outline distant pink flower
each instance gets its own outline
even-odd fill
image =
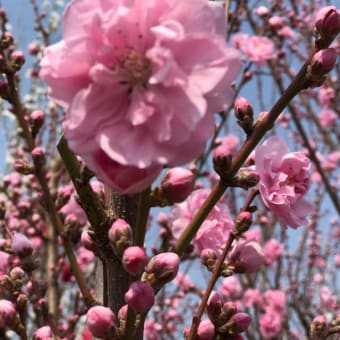
[[[53,336],[52,331],[50,327],[51,326],[43,326],[36,330],[36,331],[34,334],[34,340],[53,340]]]
[[[337,120],[338,118],[337,114],[332,110],[330,109],[323,109],[321,112],[319,117],[320,123],[323,127],[332,127]]]
[[[134,193],[142,190],[154,180],[164,165],[175,166],[188,162],[200,155],[208,138],[213,134],[215,121],[213,113],[227,107],[233,98],[231,84],[241,68],[241,62],[237,51],[228,48],[225,42],[225,26],[222,7],[209,5],[208,1],[130,0],[73,0],[68,6],[63,18],[63,40],[45,49],[41,67],[41,75],[50,87],[49,96],[67,109],[64,129],[70,148],[80,155],[91,169],[103,180],[122,193]]]
[[[268,310],[267,312],[260,317],[260,331],[261,335],[265,338],[272,338],[279,335],[280,332],[282,327],[282,318],[280,314]]]
[[[330,101],[335,98],[335,90],[331,87],[321,86],[319,90],[318,99],[319,102],[321,106],[326,107],[328,107]]]
[[[217,252],[221,252],[222,248],[225,244],[228,238],[229,233],[233,227],[234,223],[230,215],[227,205],[220,202],[218,202],[211,211],[208,216],[202,224],[193,241],[199,253],[204,249],[209,248]],[[191,221],[193,217],[202,204],[209,195],[209,190],[205,189],[200,189],[192,192],[190,196],[183,202],[175,205],[169,219],[172,223],[172,233],[175,238],[179,238],[181,234]]]
[[[274,136],[268,138],[263,144],[256,149],[255,156],[255,161],[256,169],[260,175],[260,180],[259,187],[261,196],[266,206],[272,210],[276,215],[282,227],[290,226],[294,228],[307,223],[306,217],[313,212],[313,205],[303,198],[309,187],[310,178],[309,174],[310,164],[310,160],[301,152],[288,152],[288,148],[285,142],[278,137]]]
[[[220,144],[216,147],[219,148],[223,148],[225,154],[229,154],[234,156],[237,152],[240,142],[239,138],[236,136],[231,134],[217,139],[216,138],[216,143]]]
[[[262,299],[260,291],[257,289],[247,289],[244,293],[243,298],[243,302],[246,307],[249,307],[256,304],[256,305],[260,305]]]
[[[8,270],[8,264],[10,255],[8,253],[1,251],[0,252],[0,274],[5,274]]]
[[[144,326],[144,336],[146,340],[160,340],[161,338],[160,331],[162,330],[162,326],[153,319],[147,319]]]
[[[242,52],[244,53],[249,60],[253,62],[259,66],[263,66],[266,62],[275,58],[274,44],[269,38],[260,36],[249,36],[245,34],[235,34],[233,42],[234,46],[238,48]]]
[[[327,310],[334,310],[336,307],[337,303],[337,299],[335,295],[332,295],[328,287],[326,286],[322,286],[320,289],[320,298],[322,307]]]
[[[266,242],[265,246],[263,248],[264,253],[265,257],[265,262],[267,265],[271,265],[274,262],[281,256],[284,246],[283,244],[275,239],[270,239],[270,240]]]
[[[219,292],[225,297],[229,299],[231,298],[235,298],[239,297],[240,294],[242,289],[239,280],[234,276],[229,276],[231,277],[224,278],[220,287]]]
[[[278,290],[267,290],[263,295],[264,301],[263,299],[265,309],[270,309],[281,315],[284,315],[286,310],[286,295],[284,291]]]

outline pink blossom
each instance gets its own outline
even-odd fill
[[[320,112],[319,121],[320,119],[320,124],[324,127],[330,127],[334,126],[334,122],[335,124],[338,118],[337,114],[332,110],[330,109],[324,109]]]
[[[313,205],[303,198],[309,187],[310,177],[309,179],[310,160],[301,152],[288,152],[288,146],[278,137],[274,136],[268,138],[263,144],[256,149],[255,156],[255,161],[256,169],[260,175],[260,180],[259,187],[261,196],[266,206],[272,210],[276,215],[282,227],[290,226],[295,228],[302,224],[307,224],[306,216],[312,213],[313,209]]]
[[[0,252],[0,274],[3,274],[7,272],[8,268],[8,264],[10,255],[8,253],[1,251]]]
[[[199,253],[204,249],[209,248],[220,253],[228,238],[228,236],[234,224],[231,218],[228,207],[220,201],[213,208],[199,229],[193,241]],[[202,205],[209,194],[209,190],[205,189],[200,189],[192,192],[190,196],[183,202],[175,205],[169,219],[172,223],[172,233],[175,238],[179,238],[181,234],[191,221],[196,212]]]
[[[336,296],[331,294],[331,293],[328,287],[326,286],[322,286],[320,289],[320,298],[322,307],[326,309],[327,310],[334,310],[336,307],[337,302],[336,301]]]
[[[284,246],[283,244],[275,239],[271,239],[267,241],[263,249],[265,258],[265,262],[267,265],[271,265],[274,262],[281,256]]]
[[[64,129],[70,148],[80,155],[91,169],[103,180],[120,192],[131,193],[141,191],[153,181],[164,165],[176,166],[192,160],[202,153],[207,140],[214,131],[214,112],[228,107],[232,98],[231,84],[242,66],[237,52],[227,47],[225,40],[225,25],[223,21],[223,9],[218,6],[210,6],[207,0],[185,1],[145,0],[134,1],[128,0],[73,0],[67,8],[63,18],[63,40],[45,49],[41,67],[41,77],[49,84],[49,96],[67,109]]]
[[[228,298],[238,298],[241,292],[241,285],[238,279],[234,276],[229,276],[231,277],[224,278],[221,285],[219,290],[222,295]]]
[[[76,216],[76,221],[81,225],[85,225],[87,221],[87,218],[83,210],[76,201],[73,195],[72,195],[69,200],[60,210],[60,212],[66,216],[66,217],[72,214],[75,216]]]
[[[267,310],[265,314],[263,314],[260,318],[260,332],[263,337],[267,338],[271,338],[279,335],[280,332],[282,327],[282,319],[281,315],[277,313],[270,310]]]
[[[265,310],[270,309],[281,315],[284,315],[286,310],[285,304],[286,304],[286,293],[280,290],[268,290],[263,294]]]
[[[258,242],[261,242],[262,238],[262,235],[260,227],[257,226],[245,232],[243,236],[244,236],[246,240],[254,240]]]
[[[146,340],[160,340],[161,338],[160,331],[162,330],[162,326],[153,319],[147,319],[144,325],[144,336]]]
[[[43,326],[36,330],[36,331],[34,334],[34,340],[53,340],[53,337],[52,332],[50,326]]]
[[[228,258],[229,264],[234,267],[234,273],[252,273],[256,272],[259,268],[265,261],[263,251],[259,243],[255,241],[251,240],[252,241],[238,241],[234,248],[232,250]]]
[[[226,154],[235,155],[237,152],[240,142],[239,138],[236,136],[231,134],[217,139],[216,138],[216,143],[218,143],[219,144],[215,150],[215,151],[219,149],[223,150],[223,154]]]
[[[189,290],[194,288],[195,287],[189,275],[178,272],[176,277],[174,281],[179,287],[182,290]]]
[[[15,306],[11,301],[5,299],[1,299],[0,302],[0,328],[5,329],[3,328],[15,326],[14,325],[17,316]]]
[[[321,106],[326,107],[328,107],[331,100],[335,98],[335,90],[331,87],[323,86],[319,88],[318,100]]]
[[[248,58],[258,66],[263,66],[266,62],[275,58],[274,44],[269,38],[260,36],[253,36],[249,37],[248,35],[244,34],[238,34],[234,36],[233,43],[235,47],[239,48],[245,55]]]
[[[249,307],[253,305],[260,305],[260,304],[262,300],[261,294],[259,290],[255,288],[256,289],[248,289],[244,292],[243,299],[244,305],[247,307]]]

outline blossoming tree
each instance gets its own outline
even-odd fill
[[[0,43],[0,93],[4,115],[3,126],[10,124],[14,128],[7,132],[7,170],[2,179],[0,202],[0,339],[143,339],[152,340],[182,338],[189,340],[236,339],[336,339],[340,336],[339,298],[339,246],[340,230],[338,190],[340,179],[337,167],[340,161],[337,55],[339,51],[340,11],[323,1],[253,1],[163,0],[71,0],[64,6],[62,1],[41,3],[31,0],[36,32],[25,56],[4,4],[0,11],[1,36]],[[28,79],[24,79],[25,62],[29,62]],[[56,21],[63,11],[60,25]]]

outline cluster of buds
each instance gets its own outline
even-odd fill
[[[245,313],[239,312],[237,306],[234,302],[224,302],[221,296],[217,292],[213,292],[211,295],[207,305],[207,313],[210,320],[214,328],[214,335],[216,339],[222,339],[228,336],[236,336],[245,331],[246,331],[250,324],[250,316]]]
[[[189,195],[193,190],[195,178],[193,173],[189,169],[178,167],[176,167],[171,169],[167,172],[162,180],[160,185],[154,189],[151,195],[151,206],[165,206],[170,205],[184,201]]]
[[[314,28],[314,34],[316,38],[315,45],[318,52],[314,54],[307,68],[307,72],[309,83],[308,85],[312,87],[320,86],[325,79],[326,74],[330,72],[335,67],[337,56],[337,52],[335,48],[330,48],[328,47],[340,31],[340,12],[333,6],[328,6],[323,8],[317,13]]]

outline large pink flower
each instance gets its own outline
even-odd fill
[[[282,227],[290,226],[294,228],[307,223],[306,216],[312,213],[314,207],[303,198],[309,187],[310,178],[309,173],[310,165],[310,161],[303,152],[293,152],[289,153],[287,145],[278,137],[274,136],[269,138],[255,150],[255,161],[256,169],[260,175],[260,180],[259,187],[262,198],[267,207],[271,209],[276,215]]]
[[[210,6],[207,0],[184,1],[168,0],[73,0],[67,8],[63,20],[63,40],[45,49],[41,67],[41,75],[50,87],[49,92],[50,97],[66,108],[64,131],[70,147],[83,158],[90,168],[101,178],[117,190],[126,193],[138,192],[151,183],[164,165],[175,166],[192,160],[202,152],[206,141],[214,131],[214,118],[213,113],[229,106],[232,96],[231,84],[242,66],[238,53],[226,46],[224,39],[223,9],[216,6]]]
[[[220,254],[228,239],[229,234],[234,225],[234,223],[230,215],[229,210],[227,205],[221,202],[218,202],[211,211],[196,234],[193,242],[199,253],[204,249],[212,249]],[[175,238],[179,238],[181,234],[191,221],[195,214],[209,195],[209,190],[205,189],[200,189],[192,192],[190,196],[183,202],[175,205],[169,219],[172,225],[172,232]]]

